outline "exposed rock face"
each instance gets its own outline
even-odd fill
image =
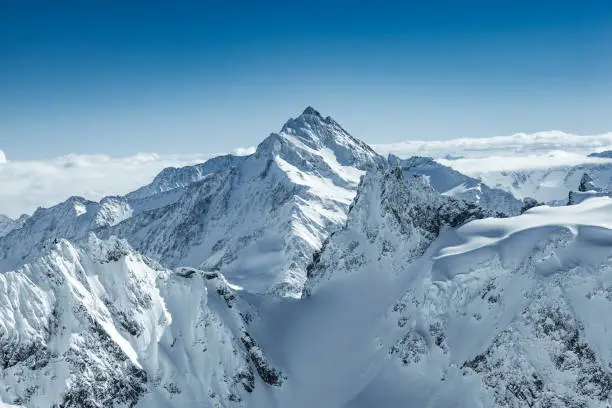
[[[608,197],[612,196],[612,193],[595,185],[593,179],[586,173],[584,173],[579,183],[577,191],[569,191],[567,205],[573,205],[578,204],[587,199],[595,197]]]
[[[307,295],[313,293],[322,281],[333,279],[335,275],[354,273],[364,268],[369,269],[376,268],[383,258],[392,258],[396,255],[403,262],[408,262],[419,257],[444,228],[457,227],[471,220],[485,217],[489,214],[477,205],[452,197],[442,195],[433,189],[425,180],[423,176],[415,175],[404,181],[402,170],[398,167],[382,167],[366,174],[361,183],[355,200],[350,209],[346,226],[341,230],[334,232],[308,267]]]
[[[584,173],[581,179],[578,187],[578,191],[583,192],[594,190],[597,190],[592,178],[587,174],[589,173]]]
[[[544,205],[544,203],[538,201],[530,197],[526,197],[528,198],[523,199],[523,205],[521,208],[521,214],[530,209],[539,206]]]

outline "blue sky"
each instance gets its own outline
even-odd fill
[[[477,137],[555,129],[578,133],[601,133],[612,129],[612,1],[559,1],[367,1],[280,1],[234,2],[230,1],[174,2],[65,1],[53,8],[46,2],[0,0],[0,147],[11,160],[37,159],[72,153],[101,153],[116,156],[144,152],[180,153],[228,151],[236,147],[254,145],[308,105],[313,105],[323,113],[331,115],[356,136],[370,143],[387,143],[405,140]]]

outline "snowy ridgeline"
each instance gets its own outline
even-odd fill
[[[0,405],[31,407],[374,407],[607,407],[612,393],[612,353],[605,316],[612,307],[612,202],[607,196],[603,176],[578,176],[572,206],[539,206],[537,200],[522,200],[426,158],[382,158],[365,144],[349,135],[333,120],[310,108],[264,140],[251,157],[222,156],[200,165],[163,171],[151,184],[123,197],[109,197],[98,203],[76,197],[18,220],[1,220],[0,249]]]

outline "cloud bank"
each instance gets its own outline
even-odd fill
[[[482,157],[464,158],[453,160],[441,159],[437,159],[437,161],[460,172],[473,177],[480,177],[489,173],[525,170],[548,169],[553,168],[566,167],[590,163],[594,164],[603,163],[611,163],[612,159],[606,158],[594,158],[586,157],[585,154],[566,151],[554,151],[547,154],[532,154],[512,156],[498,156],[498,155]]]
[[[382,144],[374,145],[375,150],[384,155],[391,153],[403,158],[415,155],[428,156],[436,158],[442,158],[446,156],[485,157],[490,156],[516,156],[534,154],[547,154],[554,151],[566,151],[574,153],[588,153],[605,150],[612,149],[612,132],[599,135],[578,135],[566,133],[559,131],[548,131],[529,134],[521,133],[508,136],[499,136],[488,138],[464,138],[439,141],[412,141],[390,144]]]
[[[98,200],[105,196],[124,194],[150,182],[157,173],[167,166],[178,167],[203,162],[215,154],[174,155],[147,154],[141,153],[127,157],[115,158],[103,155],[69,155],[41,161],[10,161],[0,152],[0,213],[13,217],[26,213],[31,214],[36,208],[52,206],[74,195],[80,196],[93,200]],[[234,154],[247,154],[253,151],[253,148],[235,150]]]

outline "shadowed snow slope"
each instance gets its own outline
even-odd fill
[[[569,406],[606,407],[612,392],[612,348],[607,334],[612,327],[604,317],[612,311],[612,200],[598,197],[570,207],[536,207],[517,217],[502,219],[489,218],[470,222],[458,228],[444,228],[442,222],[417,224],[417,219],[436,219],[434,208],[416,204],[425,193],[397,193],[395,204],[384,194],[390,181],[387,177],[361,190],[350,212],[346,228],[332,235],[308,272],[314,283],[308,287],[310,295],[301,301],[286,301],[269,307],[254,333],[290,378],[279,394],[280,406],[305,407],[400,407],[404,406],[453,407],[565,407]],[[424,244],[435,237],[436,225],[441,225],[439,236],[428,247]],[[454,213],[458,220],[466,219],[461,210]],[[410,215],[421,208],[421,218]]]

